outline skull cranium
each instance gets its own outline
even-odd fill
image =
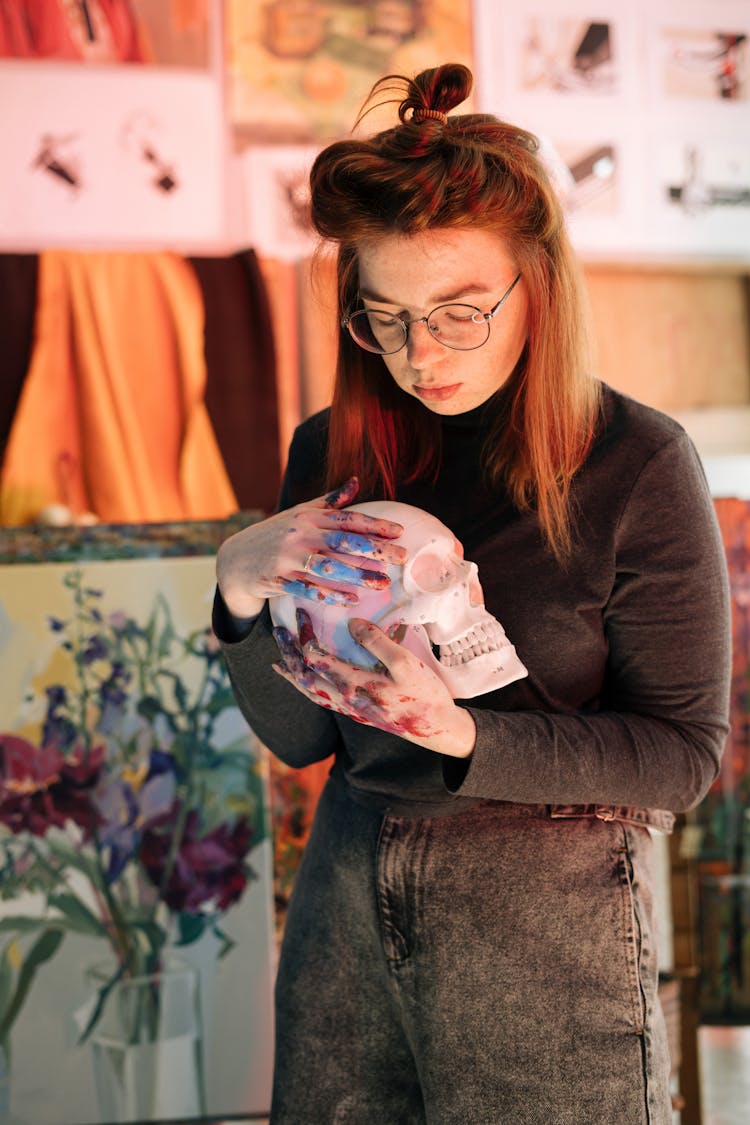
[[[402,645],[414,653],[440,677],[455,698],[469,698],[495,690],[528,674],[500,624],[485,608],[476,564],[463,559],[463,549],[451,531],[435,517],[420,509],[391,501],[377,501],[354,505],[349,509],[400,523],[405,529],[397,542],[408,550],[406,565],[388,565],[390,586],[382,591],[357,587],[359,601],[356,606],[337,606],[285,595],[270,599],[271,620],[296,633],[296,608],[308,611],[320,646],[358,667],[372,668],[376,659],[352,639],[347,623],[353,616],[366,618],[385,630],[398,623],[408,626]]]

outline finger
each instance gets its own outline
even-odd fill
[[[375,625],[364,619],[354,617],[347,623],[351,636],[385,668],[387,672],[391,673],[395,661],[402,661],[405,656],[410,658],[412,654],[405,650],[395,638],[390,637]]]
[[[277,575],[276,580],[283,591],[288,594],[322,604],[335,605],[351,605],[358,603],[358,597],[353,591],[332,589],[323,587],[307,579],[302,573],[286,578]]]
[[[365,688],[357,688],[351,701],[351,706],[355,713],[350,717],[356,717],[359,721],[368,723],[374,725],[378,725],[382,722],[383,718],[379,700],[375,699]]]
[[[302,607],[298,607],[295,612],[295,616],[298,632],[298,636],[299,644],[303,647],[309,644],[317,644],[317,639],[311,617],[307,611]]]
[[[290,631],[281,625],[271,629],[282,657],[284,665],[291,674],[297,676],[305,675],[306,667],[300,652]]]
[[[325,688],[318,686],[318,679],[312,675],[308,681],[292,674],[282,663],[274,663],[270,666],[275,672],[297,689],[300,693],[313,702],[328,709],[339,709],[338,705],[333,699],[331,694]]]
[[[335,711],[358,722],[370,724],[370,719],[366,716],[360,716],[356,709],[347,704],[344,700],[336,697],[325,688],[331,685],[312,687],[303,686],[282,664],[272,664],[271,666],[274,671],[293,686],[312,702],[326,709]]]
[[[360,556],[373,559],[387,564],[402,565],[406,562],[408,556],[405,548],[389,542],[382,542],[376,538],[356,533],[349,530],[334,530],[324,532],[322,538],[325,545],[337,553]]]
[[[356,687],[356,671],[348,664],[320,647],[313,635],[313,639],[306,642],[304,646],[304,657],[306,665],[311,670],[319,677],[334,687],[343,700],[350,699]]]
[[[324,555],[310,554],[307,559],[304,569],[307,573],[318,576],[332,582],[355,585],[370,589],[384,589],[390,585],[390,579],[388,575],[380,571],[355,567],[339,559]]]
[[[357,476],[352,476],[342,485],[331,491],[323,497],[323,503],[325,507],[336,508],[341,508],[345,507],[351,503],[357,495],[359,488],[359,482]]]
[[[307,666],[334,685],[342,695],[351,694],[352,686],[347,678],[353,671],[349,665],[321,647],[318,641],[310,614],[302,607],[298,607],[295,614],[298,633],[298,641],[302,649]]]
[[[404,531],[403,525],[398,522],[370,515],[357,510],[346,509],[327,511],[320,516],[325,522],[320,526],[329,526],[340,527],[374,536],[392,539],[398,538]]]

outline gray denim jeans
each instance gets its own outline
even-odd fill
[[[272,1125],[637,1125],[671,1125],[666,1031],[657,997],[657,971],[650,866],[651,838],[644,827],[595,819],[551,819],[547,806],[487,801],[459,814],[429,818],[384,816],[358,805],[332,781],[322,795],[290,903],[277,980],[276,1053]]]

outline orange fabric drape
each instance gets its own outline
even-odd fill
[[[76,512],[93,511],[104,523],[224,518],[238,507],[204,402],[206,371],[203,347],[204,315],[200,286],[187,260],[171,254],[48,252],[40,254],[34,343],[30,365],[9,437],[0,484],[0,522],[9,526],[31,522],[47,504],[63,503]]]

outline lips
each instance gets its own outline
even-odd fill
[[[421,398],[427,401],[443,401],[448,399],[460,390],[462,384],[457,384],[434,387],[419,386],[415,384],[413,390]]]

